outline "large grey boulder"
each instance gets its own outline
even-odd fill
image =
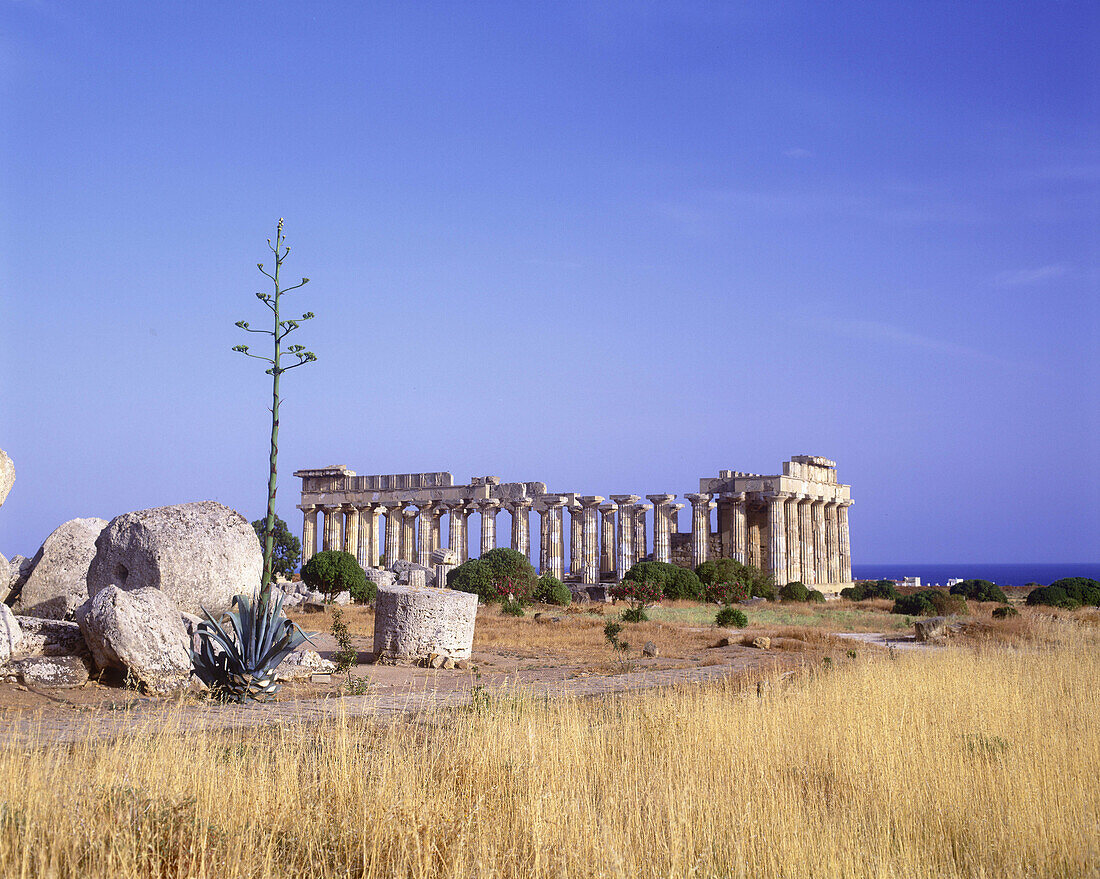
[[[0,449],[0,506],[2,506],[15,480],[15,470],[13,462],[3,449]]]
[[[21,614],[50,619],[69,619],[74,611],[88,598],[87,583],[88,570],[96,551],[96,540],[107,524],[107,520],[92,517],[71,520],[56,528],[47,538],[31,562],[31,571],[16,599],[15,609]]]
[[[22,630],[15,616],[9,607],[5,604],[0,603],[0,666],[8,661],[12,655],[18,653],[22,646],[23,639]]]
[[[179,611],[196,614],[204,607],[215,615],[230,609],[233,596],[239,593],[250,595],[258,589],[261,581],[263,560],[261,548],[252,527],[242,515],[217,502],[205,501],[157,508],[124,514],[111,520],[96,542],[97,551],[88,571],[88,596],[93,597],[112,584],[127,591],[143,588],[159,588],[175,602]]]
[[[6,589],[3,593],[3,601],[10,604],[15,601],[33,570],[33,560],[20,555],[15,555],[8,561]],[[4,571],[0,571],[0,579],[2,579]],[[0,582],[0,588],[6,583]]]
[[[115,668],[125,670],[148,692],[157,695],[165,695],[183,690],[188,686],[191,668],[189,641],[180,612],[173,601],[162,591],[150,587],[127,591],[109,585],[80,607],[77,612],[77,621],[97,667],[101,669]]]

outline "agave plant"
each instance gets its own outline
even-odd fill
[[[232,603],[236,610],[223,615],[219,622],[203,607],[206,619],[198,624],[196,632],[199,643],[198,651],[192,650],[192,661],[195,673],[209,687],[232,701],[243,702],[262,699],[277,691],[276,669],[287,655],[308,639],[300,627],[286,618],[282,611],[283,595],[275,591],[250,598],[242,594],[235,596]]]

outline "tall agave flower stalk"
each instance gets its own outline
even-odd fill
[[[198,651],[192,650],[192,662],[195,673],[207,686],[230,701],[243,702],[263,700],[277,691],[276,670],[285,657],[308,639],[300,627],[286,618],[282,611],[283,596],[277,589],[248,597],[242,594],[234,597],[232,605],[236,610],[225,613],[219,622],[203,607],[206,619],[197,625]]]

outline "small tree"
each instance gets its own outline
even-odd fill
[[[296,536],[291,533],[286,523],[280,518],[276,516],[275,520],[272,567],[275,574],[281,574],[288,578],[294,574],[297,569],[301,550],[300,542]],[[265,537],[266,519],[261,519],[252,522],[252,526],[257,534],[262,548],[265,544]]]
[[[275,245],[267,238],[268,245],[276,258],[273,273],[266,272],[263,262],[257,264],[258,270],[273,282],[273,294],[259,292],[255,295],[274,313],[273,329],[252,329],[247,321],[237,321],[236,326],[248,332],[270,335],[273,341],[272,358],[250,353],[247,345],[235,345],[233,350],[271,364],[265,372],[272,377],[272,391],[270,453],[267,512],[264,530],[264,563],[261,593],[265,597],[269,594],[273,573],[275,522],[275,502],[277,486],[277,461],[280,397],[279,388],[281,375],[293,368],[316,360],[316,356],[301,345],[290,345],[283,349],[283,340],[304,321],[314,318],[313,312],[306,312],[298,319],[283,319],[280,311],[282,295],[305,285],[310,279],[303,277],[300,283],[285,289],[281,287],[280,269],[290,249],[284,243],[282,218],[278,221]],[[282,356],[285,352],[298,360],[289,366],[283,366]]]

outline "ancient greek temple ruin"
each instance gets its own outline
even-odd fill
[[[455,485],[450,472],[361,476],[341,465],[294,472],[302,480],[301,509],[304,515],[302,546],[303,564],[319,549],[351,552],[365,569],[401,559],[427,566],[433,549],[451,548],[463,562],[469,558],[469,518],[476,512],[480,520],[480,555],[498,546],[497,515],[506,509],[511,519],[510,547],[531,557],[530,513],[539,513],[538,572],[587,586],[616,581],[637,561],[648,559],[694,567],[711,558],[729,557],[767,571],[779,585],[794,581],[834,589],[851,581],[849,526],[850,486],[838,483],[834,461],[814,456],[796,456],[784,464],[780,475],[762,475],[725,470],[699,481],[699,492],[681,495],[691,508],[691,532],[680,533],[678,513],[687,506],[670,494],[630,495],[599,496],[549,492],[543,482],[503,483],[495,476],[473,478],[467,485]],[[569,514],[570,527],[567,553],[564,514]],[[446,520],[446,545],[441,541]]]

